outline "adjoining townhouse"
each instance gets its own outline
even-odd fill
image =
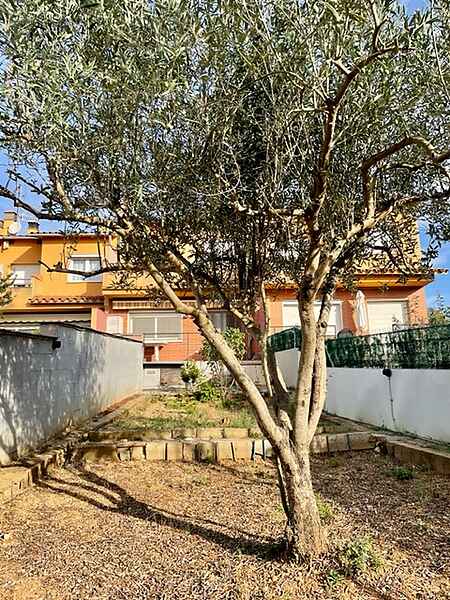
[[[104,241],[100,240],[93,234],[81,234],[75,238],[66,238],[59,233],[40,232],[38,222],[28,222],[27,230],[23,234],[15,212],[7,211],[0,222],[0,271],[4,274],[11,273],[13,277],[12,302],[1,311],[0,326],[24,329],[32,329],[35,322],[63,321],[91,327],[95,320],[95,311],[103,306],[102,276],[85,279],[79,275],[49,272],[44,265],[68,264],[76,270],[89,271],[100,266],[99,245],[104,246]]]
[[[152,299],[149,288],[151,284],[148,278],[142,277],[130,287],[117,285],[112,274],[105,274],[85,279],[80,275],[49,272],[44,265],[52,266],[59,263],[84,272],[92,271],[100,266],[100,256],[113,258],[114,248],[109,239],[91,234],[83,234],[68,238],[59,233],[39,232],[38,223],[30,222],[26,233],[19,233],[16,213],[6,212],[0,225],[0,267],[4,273],[14,273],[13,301],[2,312],[0,326],[31,327],[33,322],[54,320],[71,321],[111,333],[136,337],[143,340],[145,349],[145,362],[176,364],[188,359],[199,359],[203,339],[191,318],[176,313],[168,302]],[[359,327],[355,311],[355,295],[340,287],[333,303],[328,335],[334,336],[344,329],[359,333],[374,333],[412,324],[422,324],[428,322],[424,286],[431,280],[418,277],[400,283],[398,273],[378,273],[373,267],[359,277],[357,287],[363,293],[368,322],[364,331]],[[271,326],[273,331],[300,324],[294,288],[288,285],[267,290],[270,306]],[[222,329],[229,325],[237,325],[228,313],[213,306],[211,312],[216,326]],[[257,351],[250,346],[248,359],[257,358]]]

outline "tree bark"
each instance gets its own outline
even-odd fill
[[[321,523],[311,478],[309,454],[309,449],[305,448],[300,454],[289,448],[280,454],[280,459],[282,474],[280,478],[280,486],[284,485],[283,493],[287,507],[286,546],[286,552],[288,557],[296,561],[301,562],[308,558],[322,554],[327,550],[328,545],[326,532]]]

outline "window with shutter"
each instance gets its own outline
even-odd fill
[[[300,318],[297,301],[285,301],[282,308],[283,328],[289,328],[295,326],[300,327]],[[332,302],[327,331],[327,337],[335,337],[342,328],[342,323],[341,304],[338,302]],[[314,309],[316,320],[320,313],[321,304],[318,300],[314,305]]]
[[[12,264],[11,267],[11,271],[13,275],[13,286],[18,287],[30,287],[32,282],[32,276],[38,274],[40,267],[38,264],[24,265],[20,264],[16,265]]]
[[[114,334],[123,334],[123,321],[121,316],[115,315],[108,315],[106,322],[106,332]]]
[[[134,313],[130,312],[129,317],[130,334],[143,335],[145,343],[156,343],[182,341],[182,316],[174,312],[154,313],[149,312],[143,313]]]
[[[101,268],[101,263],[98,256],[73,256],[69,262],[69,269],[72,269],[76,271],[81,271],[85,273],[93,272]],[[90,277],[84,277],[82,274],[68,273],[68,282],[81,282],[85,281],[92,282],[102,282],[102,274],[95,275]]]

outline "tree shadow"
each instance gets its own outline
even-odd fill
[[[45,480],[41,480],[37,485],[42,488],[58,494],[63,494],[87,503],[96,508],[110,513],[121,514],[146,521],[152,521],[170,528],[187,532],[201,537],[207,541],[217,544],[230,551],[255,556],[267,560],[272,560],[280,555],[282,545],[279,539],[261,534],[257,535],[250,532],[209,519],[171,512],[138,500],[129,494],[124,488],[109,480],[83,468],[68,467],[67,470],[78,478],[82,479],[84,483],[69,481],[50,475]],[[102,496],[101,501],[89,495],[89,493]]]

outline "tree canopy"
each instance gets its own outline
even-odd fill
[[[301,555],[325,548],[310,480],[308,452],[325,399],[325,340],[330,303],[338,282],[350,281],[367,261],[405,277],[426,271],[448,231],[450,146],[450,10],[446,0],[432,2],[431,9],[408,16],[397,0],[236,0],[98,1],[0,0],[0,49],[1,53],[0,114],[1,147],[10,159],[10,181],[20,181],[41,203],[39,208],[15,194],[9,186],[0,187],[0,194],[39,217],[95,228],[118,236],[117,265],[103,261],[102,269],[119,268],[132,272],[145,272],[179,312],[192,316],[248,397],[279,461],[281,489],[288,518],[290,545]],[[282,404],[287,398],[266,343],[270,323],[265,301],[268,287],[288,281],[296,288],[303,336],[294,408],[289,415]],[[268,391],[266,399],[246,375],[234,353],[209,319],[210,304],[226,307],[260,344]],[[417,252],[417,221],[427,230],[432,243],[424,254]],[[183,302],[179,289],[190,289],[196,303]],[[319,318],[314,315],[313,302],[321,301]]]

